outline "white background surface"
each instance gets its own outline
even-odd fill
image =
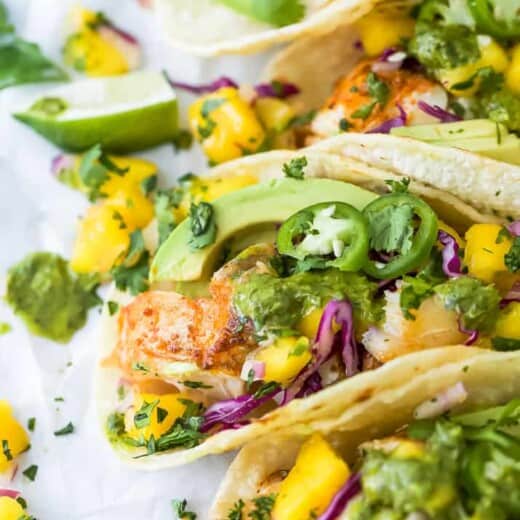
[[[0,300],[0,319],[13,325],[12,332],[0,337],[0,399],[7,399],[14,407],[18,418],[25,424],[28,417],[37,417],[36,431],[31,435],[32,449],[20,458],[21,471],[31,464],[39,465],[38,478],[32,483],[20,475],[12,482],[0,482],[21,491],[28,502],[30,512],[40,520],[165,520],[174,518],[170,502],[172,498],[187,498],[201,520],[232,456],[208,458],[178,469],[153,473],[139,473],[128,469],[113,454],[101,435],[92,399],[92,376],[96,353],[97,309],[93,310],[87,327],[78,333],[70,344],[64,346],[30,336],[4,303]],[[29,95],[49,89],[49,84],[0,91],[0,276],[2,292],[7,268],[28,253],[38,250],[56,251],[69,259],[77,219],[87,206],[85,198],[54,180],[50,174],[50,161],[59,151],[30,130],[12,119],[9,113]],[[141,8],[136,0],[83,0],[86,7],[104,11],[114,22],[138,37],[144,49],[144,67],[158,70],[165,69],[175,78],[194,82],[212,79],[224,73],[239,80],[255,81],[266,56],[244,58],[234,57],[202,61],[176,52],[164,42],[151,12]],[[46,54],[61,63],[60,51],[67,33],[66,19],[74,0],[4,0],[19,34],[40,44]],[[160,166],[161,185],[168,185],[176,177],[188,171],[203,172],[205,162],[195,146],[192,152],[176,155],[170,145],[138,155],[154,161]],[[55,438],[52,432],[66,425],[71,420],[75,426],[75,434]],[[181,110],[184,114],[190,97],[181,95]],[[54,402],[54,397],[63,397],[65,402]]]

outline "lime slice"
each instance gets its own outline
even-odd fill
[[[155,146],[174,139],[178,126],[178,107],[175,93],[162,74],[155,72],[138,72],[131,74],[117,77],[89,79],[75,82],[49,91],[46,95],[38,99],[25,111],[15,113],[14,117],[63,149],[78,152],[83,151],[99,143],[105,151],[127,153]]]

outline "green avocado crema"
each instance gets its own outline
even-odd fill
[[[383,317],[382,305],[375,297],[378,285],[371,282],[362,274],[340,271],[335,268],[323,271],[297,273],[285,278],[280,278],[270,274],[253,274],[237,286],[233,302],[236,309],[241,316],[252,320],[257,331],[273,331],[294,330],[303,317],[315,309],[323,307],[332,299],[349,299],[353,306],[357,325],[362,326],[379,322]]]
[[[66,342],[85,324],[88,310],[101,302],[95,291],[99,281],[97,277],[76,275],[70,269],[67,261],[55,254],[43,252],[39,252],[28,256],[9,270],[8,275],[6,300],[13,309],[15,313],[21,317],[31,332],[58,342]]]

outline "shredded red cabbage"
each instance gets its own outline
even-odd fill
[[[507,227],[510,233],[516,237],[520,236],[520,221],[515,221],[511,223],[510,223]]]
[[[300,89],[295,85],[291,83],[278,81],[273,81],[269,83],[262,83],[255,86],[254,88],[259,98],[268,97],[273,97],[281,99],[285,99],[296,94],[300,93]]]
[[[0,488],[0,497],[8,497],[14,499],[18,498],[20,496],[20,492],[15,490]]]
[[[339,518],[345,510],[350,501],[358,495],[362,491],[361,480],[361,473],[354,473],[349,478],[343,487],[337,492],[332,501],[324,513],[319,516],[317,520],[335,520]]]
[[[375,133],[386,134],[390,133],[391,129],[394,128],[405,126],[407,121],[407,115],[403,108],[397,103],[397,108],[399,109],[400,115],[396,117],[386,121],[379,126],[373,129],[366,132],[370,134]]]
[[[463,324],[461,319],[459,319],[458,324],[458,328],[461,333],[469,335],[467,339],[464,343],[464,345],[469,346],[473,345],[478,339],[479,337],[479,331],[477,330],[466,329]]]
[[[463,120],[462,118],[452,113],[445,110],[437,105],[431,105],[421,100],[418,103],[418,108],[425,113],[439,120],[443,123],[455,122]]]
[[[309,378],[318,371],[321,365],[329,359],[336,344],[340,345],[347,376],[350,377],[359,371],[360,358],[354,335],[352,304],[347,300],[332,300],[326,306],[322,315],[313,347],[313,359],[299,374],[288,388],[284,390],[281,404],[286,404],[299,394]],[[333,329],[334,321],[341,326],[341,330],[336,333]]]
[[[197,95],[214,92],[224,87],[230,87],[237,88],[240,86],[230,78],[225,76],[223,76],[210,83],[206,84],[202,84],[196,85],[183,82],[174,81],[167,76],[166,77],[172,87],[192,93]]]
[[[274,398],[275,395],[280,392],[279,387],[276,387],[273,391],[261,397],[257,397],[247,394],[239,396],[239,397],[218,402],[210,406],[204,414],[203,421],[200,431],[204,433],[208,431],[216,425],[223,425],[227,427],[239,427],[244,424],[236,424],[241,422],[245,416],[268,401]]]
[[[295,397],[298,398],[306,397],[315,393],[323,389],[322,383],[322,379],[319,373],[320,372],[316,372],[310,376],[305,382],[302,388]]]
[[[452,278],[460,276],[462,267],[459,255],[459,246],[455,238],[451,235],[443,230],[439,230],[438,234],[438,238],[442,245],[444,246],[442,252],[442,265],[444,273],[450,278]]]

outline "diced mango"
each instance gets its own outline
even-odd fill
[[[4,451],[4,441],[6,441],[8,450],[13,460],[18,455],[28,449],[30,443],[28,435],[25,430],[13,415],[12,409],[7,401],[0,400],[0,473],[7,471],[11,467],[12,461],[6,455]]]
[[[496,324],[495,335],[499,337],[513,339],[520,339],[520,303],[514,302],[508,305],[501,311]]]
[[[257,152],[264,142],[266,136],[264,130],[253,109],[245,100],[241,98],[238,90],[230,87],[224,87],[215,92],[202,97],[189,107],[189,120],[192,131],[202,145],[204,151],[210,161],[217,164],[246,155]]]
[[[369,56],[375,56],[379,55],[386,49],[400,44],[402,39],[409,38],[413,35],[415,25],[415,21],[409,17],[392,16],[386,13],[373,12],[357,22],[357,27],[360,33],[360,37],[365,53]]]
[[[299,324],[298,329],[303,335],[312,340],[316,337],[316,336],[323,312],[323,308],[316,308],[309,313],[303,317]]]
[[[286,129],[286,128],[296,114],[292,106],[285,101],[277,98],[269,97],[256,99],[255,108],[256,114],[266,129],[281,132]]]
[[[499,224],[474,224],[465,234],[466,244],[464,263],[467,265],[469,274],[486,282],[490,283],[495,280],[496,275],[507,270],[503,259],[510,249],[512,244],[511,240],[506,236],[500,234],[503,229]]]
[[[420,442],[411,440],[401,440],[398,445],[392,452],[392,457],[399,459],[408,459],[421,458],[424,454],[424,444]]]
[[[130,241],[128,228],[123,220],[118,206],[112,206],[107,203],[90,206],[84,218],[79,223],[78,230],[71,261],[71,268],[78,273],[108,273],[128,248]]]
[[[314,518],[324,512],[335,495],[349,478],[350,472],[348,465],[335,452],[325,439],[318,434],[314,434],[302,446],[294,466],[282,483],[272,513],[272,518],[276,520],[306,520]]]
[[[207,178],[203,178],[199,177],[192,183],[191,192],[194,202],[198,202],[202,201],[211,202],[220,197],[227,194],[258,183],[258,177],[252,174],[241,174],[237,175],[221,176]]]
[[[482,38],[483,42],[479,42],[481,56],[477,61],[451,69],[440,70],[437,74],[440,81],[447,90],[454,95],[467,97],[473,95],[477,91],[479,84],[479,79],[474,77],[478,70],[487,67],[491,67],[497,72],[503,72],[509,67],[509,59],[505,50],[494,40],[486,36]],[[461,89],[459,85],[465,82],[472,82],[466,89]],[[452,87],[457,85],[457,89]]]
[[[26,518],[25,511],[22,507],[19,502],[12,498],[5,496],[0,497],[0,520],[20,520]]]
[[[509,89],[520,96],[520,44],[518,44],[513,47],[511,54],[511,62],[506,72],[506,83]]]
[[[262,349],[256,354],[255,359],[265,363],[265,374],[264,379],[267,381],[275,381],[282,384],[287,383],[295,377],[308,363],[312,357],[308,338],[304,337],[280,337],[271,345]]]
[[[152,435],[157,439],[169,430],[177,419],[183,415],[186,405],[180,402],[188,397],[179,393],[161,395],[157,394],[144,393],[136,395],[133,406],[127,415],[127,431],[129,436],[135,439],[143,438],[148,441]],[[144,403],[150,404],[157,402],[150,414],[150,424],[142,428],[136,428],[134,421],[135,415],[142,407]]]

